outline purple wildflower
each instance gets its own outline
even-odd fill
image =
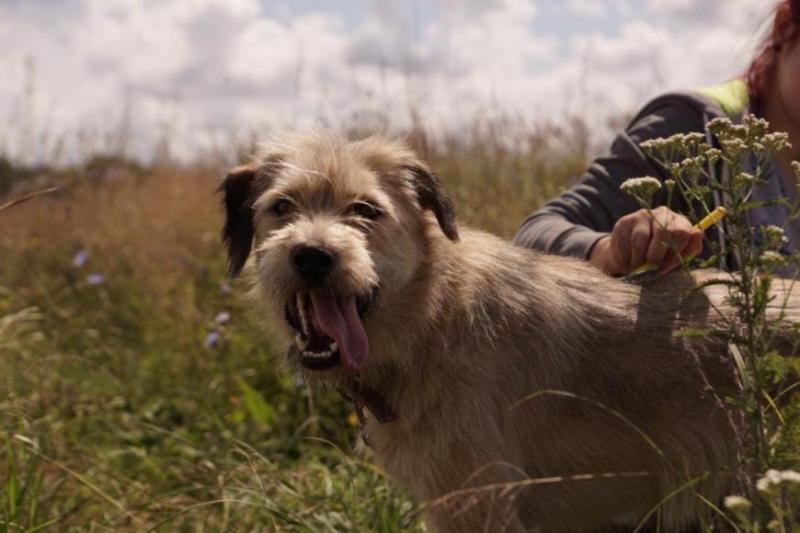
[[[216,346],[219,342],[221,337],[218,331],[210,331],[206,336],[203,344],[205,348],[211,348]]]
[[[78,268],[82,267],[87,261],[89,257],[89,253],[86,249],[82,249],[77,252],[73,258],[72,262],[75,267]]]
[[[105,281],[105,276],[100,273],[90,273],[86,278],[86,282],[90,285],[102,285]]]

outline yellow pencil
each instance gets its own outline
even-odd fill
[[[726,212],[725,207],[718,207],[694,225],[694,227],[704,231],[717,223],[725,216]],[[658,265],[651,263],[645,263],[631,272],[622,279],[631,279],[631,278],[654,270],[658,268]]]
[[[725,207],[717,207],[705,217],[698,222],[695,227],[704,231],[717,223],[725,216],[726,212]]]

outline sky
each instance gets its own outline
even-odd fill
[[[743,71],[764,28],[775,0],[295,0],[0,0],[0,153],[26,163],[75,160],[97,151],[119,153],[146,160],[160,154],[183,160],[231,151],[233,144],[279,131],[323,127],[343,128],[355,121],[374,129],[403,130],[414,117],[435,131],[455,130],[479,118],[512,115],[535,124],[583,116],[598,137],[607,132],[609,120],[630,115],[652,97],[665,91],[721,82]]]

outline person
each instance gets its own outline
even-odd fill
[[[556,254],[576,256],[587,260],[608,274],[625,275],[645,263],[656,263],[662,275],[678,266],[681,257],[708,256],[711,250],[704,243],[704,237],[716,240],[724,252],[723,230],[713,228],[704,234],[686,216],[690,211],[679,195],[673,195],[673,203],[668,205],[664,186],[654,198],[655,209],[645,211],[619,187],[624,181],[632,177],[653,176],[662,181],[669,178],[664,168],[642,152],[639,146],[645,140],[666,137],[676,133],[705,132],[705,123],[717,117],[726,117],[738,122],[747,112],[768,120],[772,130],[786,132],[794,148],[777,155],[765,172],[766,183],[756,188],[753,199],[767,199],[785,196],[792,200],[797,198],[797,185],[790,163],[800,155],[800,0],[782,0],[775,6],[770,30],[762,41],[745,74],[722,85],[666,94],[652,100],[639,112],[624,132],[615,138],[608,154],[595,160],[577,184],[526,218],[514,238],[516,244]],[[800,220],[790,218],[788,208],[782,205],[771,205],[753,209],[749,222],[754,226],[773,224],[783,228],[788,241],[780,253],[789,254],[800,251]],[[728,258],[722,268],[735,268]]]

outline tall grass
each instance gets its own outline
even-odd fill
[[[363,455],[352,454],[356,434],[351,409],[336,395],[316,395],[276,370],[277,347],[249,311],[240,286],[227,280],[218,236],[221,222],[215,188],[225,165],[120,169],[98,175],[84,169],[55,173],[60,190],[0,212],[0,532],[39,529],[74,530],[127,529],[141,531],[295,530],[388,531],[421,529],[417,511]],[[408,136],[446,181],[464,222],[510,237],[524,216],[582,171],[587,160],[585,132],[578,123],[564,129],[527,129],[518,124],[480,125],[458,137],[431,139],[418,130]]]

